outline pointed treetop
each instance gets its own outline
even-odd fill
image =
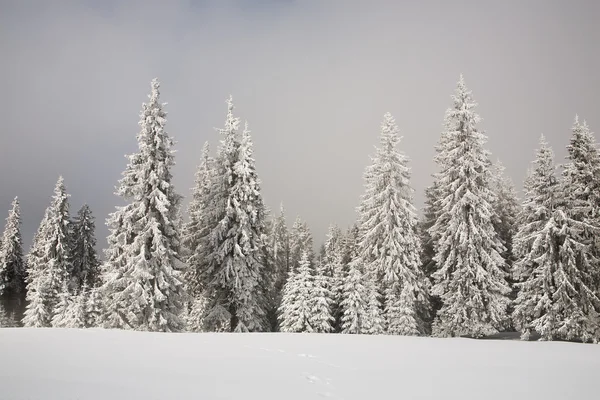
[[[152,91],[151,90],[151,95],[149,96],[151,100],[156,100],[159,98],[160,94],[159,87],[160,89],[160,83],[157,77],[156,77],[152,79],[151,83],[151,87]]]
[[[207,158],[209,156],[210,152],[210,146],[208,141],[206,141],[203,145],[202,150],[202,154],[203,158]]]
[[[234,108],[233,99],[231,93],[226,101],[227,106],[228,104],[228,114],[232,113]]]

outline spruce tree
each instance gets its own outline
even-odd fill
[[[80,291],[85,281],[90,286],[94,287],[99,284],[100,264],[98,259],[96,250],[95,223],[91,210],[87,204],[82,206],[72,224],[73,243],[72,254],[72,261],[73,265],[71,275],[72,291]]]
[[[598,312],[600,303],[595,286],[600,273],[596,268],[597,262],[592,250],[593,236],[599,230],[592,220],[584,217],[592,207],[584,186],[590,182],[584,178],[591,176],[588,168],[593,168],[594,149],[589,137],[584,138],[576,121],[571,142],[568,148],[568,163],[564,166],[562,182],[556,179],[552,151],[542,138],[541,147],[537,154],[536,167],[528,185],[523,212],[529,215],[515,237],[517,260],[514,268],[520,283],[513,317],[515,324],[521,331],[523,339],[528,339],[532,330],[538,332],[543,340],[561,339],[566,340],[577,339],[597,342],[600,338],[600,316]]]
[[[28,257],[27,298],[28,303],[23,320],[24,327],[46,327],[50,326],[54,313],[54,309],[59,300],[59,296],[67,283],[72,267],[71,245],[69,232],[70,228],[69,205],[63,178],[59,176],[54,192],[52,202],[46,211],[45,215],[35,236],[31,251]]]
[[[311,299],[311,308],[310,323],[314,332],[321,333],[328,333],[332,331],[334,319],[332,313],[333,297],[332,299],[331,282],[332,278],[328,276],[326,266],[321,259],[317,264],[315,269]]]
[[[313,298],[314,288],[314,278],[311,272],[311,263],[308,251],[303,251],[298,270],[290,276],[284,287],[282,302],[280,309],[280,326],[282,332],[313,332],[314,328],[311,324],[313,316],[313,308],[314,302]]]
[[[211,251],[210,238],[210,233],[216,224],[211,220],[210,205],[210,193],[214,175],[213,169],[214,161],[210,154],[209,145],[207,141],[202,148],[201,161],[195,176],[195,185],[192,192],[192,197],[188,209],[189,221],[183,227],[182,242],[186,251],[186,262],[188,266],[185,278],[188,294],[196,300],[203,292],[206,279],[207,261]]]
[[[211,199],[218,222],[211,234],[213,251],[209,258],[208,279],[211,285],[208,290],[207,323],[214,326],[225,324],[224,317],[229,319],[228,325],[231,331],[257,331],[265,329],[268,324],[266,315],[267,303],[266,291],[268,286],[264,257],[266,253],[265,216],[265,209],[260,191],[260,183],[256,171],[250,132],[246,125],[240,141],[237,134],[239,120],[233,116],[233,104],[230,97],[228,101],[228,111],[224,129],[220,130],[223,137],[216,160],[216,179],[211,195]]]
[[[516,233],[518,227],[518,223],[517,219],[521,208],[514,185],[510,178],[506,176],[504,166],[499,160],[493,165],[492,178],[492,189],[495,194],[494,208],[495,218],[494,222],[495,228],[505,249],[503,257],[506,261],[506,272],[509,273],[514,259],[512,248],[513,237]]]
[[[454,98],[454,106],[447,111],[445,125],[446,129],[442,136],[436,159],[440,169],[440,180],[439,215],[430,232],[434,240],[436,254],[434,260],[439,267],[433,275],[435,283],[431,292],[440,297],[443,304],[434,321],[433,334],[437,336],[456,336],[467,335],[479,337],[495,333],[505,320],[508,301],[507,295],[510,290],[505,277],[504,269],[505,261],[502,257],[504,248],[493,224],[495,216],[493,206],[495,198],[490,188],[491,183],[489,153],[483,148],[487,137],[476,128],[480,118],[474,111],[475,105],[461,75]]]
[[[381,145],[365,173],[365,191],[359,209],[359,225],[360,231],[359,256],[356,261],[364,264],[371,286],[370,307],[373,324],[373,333],[380,333],[378,309],[377,302],[382,301],[384,326],[393,328],[388,333],[417,335],[425,333],[425,321],[428,308],[429,286],[428,281],[421,268],[419,235],[418,237],[416,211],[412,203],[412,189],[410,185],[410,173],[405,156],[395,149],[399,141],[398,128],[393,117],[387,112],[381,127],[380,141]],[[409,316],[414,317],[415,321],[409,321],[407,327],[398,327],[398,320],[406,321]],[[404,305],[403,301],[412,301]]]
[[[51,322],[52,327],[59,328],[66,328],[69,317],[69,313],[73,299],[68,287],[67,281],[65,281],[62,286],[61,291],[58,295],[58,300],[54,308],[53,312],[53,316]]]
[[[292,227],[290,234],[290,273],[294,273],[299,267],[300,261],[304,252],[306,251],[310,262],[312,265],[314,258],[314,252],[313,248],[314,244],[312,235],[306,222],[299,217],[297,217]]]
[[[107,221],[110,231],[106,253],[106,262],[103,268],[103,289],[106,300],[106,326],[111,327],[155,331],[179,331],[184,327],[180,316],[186,296],[183,285],[183,274],[185,266],[180,256],[179,207],[181,199],[173,187],[171,169],[175,163],[172,147],[174,142],[165,130],[166,114],[160,101],[159,82],[155,78],[151,84],[149,102],[143,105],[139,124],[141,129],[137,136],[139,152],[129,156],[129,162],[121,180],[116,194],[128,202],[125,206],[116,208]]]
[[[87,297],[87,301],[85,305],[85,312],[86,318],[85,323],[86,327],[101,327],[103,324],[103,317],[104,313],[101,288],[92,286],[89,290],[89,293]]]
[[[22,248],[22,240],[20,228],[21,222],[19,201],[16,197],[12,204],[6,223],[4,232],[0,242],[0,293],[1,303],[9,314],[14,314],[21,315],[23,311],[25,299],[25,267]]]
[[[277,313],[281,303],[282,293],[289,271],[290,257],[290,250],[289,235],[286,223],[285,214],[283,204],[280,205],[280,213],[272,220],[269,235],[269,245],[270,255],[273,265],[273,273],[274,275],[273,284],[269,291],[269,295],[271,303],[270,312],[269,312],[273,330],[278,330]]]
[[[369,295],[368,288],[365,284],[365,275],[361,269],[359,263],[353,262],[348,263],[348,270],[344,281],[343,292],[343,299],[341,303],[342,312],[340,329],[341,333],[350,334],[366,334],[371,326],[369,322]]]

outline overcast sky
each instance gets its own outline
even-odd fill
[[[249,122],[255,146],[255,155],[265,201],[275,211],[283,201],[290,226],[298,214],[308,221],[317,243],[322,241],[330,222],[346,227],[352,223],[362,190],[362,173],[377,142],[382,115],[388,111],[395,116],[403,137],[400,147],[410,158],[416,203],[419,208],[435,167],[431,158],[460,72],[477,101],[493,159],[501,158],[519,189],[541,132],[545,134],[562,162],[575,113],[588,120],[593,130],[600,131],[600,1],[474,1],[230,0],[226,1],[0,0],[0,212],[6,213],[14,196],[21,197],[24,238],[27,248],[42,217],[59,174],[64,175],[74,212],[87,201],[97,218],[99,244],[103,247],[107,236],[104,220],[120,200],[112,192],[126,164],[124,155],[135,152],[138,115],[155,76],[162,81],[162,100],[168,103],[168,130],[178,143],[174,174],[177,190],[188,198],[202,145],[207,139],[215,149],[219,135],[212,129],[223,125],[228,94],[234,97],[237,115]]]

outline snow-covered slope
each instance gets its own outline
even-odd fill
[[[600,397],[600,346],[570,343],[418,338],[405,337],[298,334],[163,334],[104,330],[20,329],[0,329],[0,398],[4,400],[68,399],[166,399],[272,399],[282,400],[303,399],[429,399],[442,400],[592,399]]]

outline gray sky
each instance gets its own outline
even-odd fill
[[[256,161],[266,203],[275,210],[283,201],[290,226],[297,214],[308,221],[317,242],[322,241],[328,225],[333,222],[345,227],[352,223],[362,190],[362,174],[376,143],[383,114],[388,110],[395,116],[404,139],[399,146],[411,159],[416,202],[419,208],[435,167],[432,159],[450,98],[461,71],[477,102],[494,160],[500,157],[519,189],[540,135],[544,133],[562,161],[575,113],[588,120],[593,130],[600,132],[600,1],[414,1],[270,0],[168,1],[66,0],[62,1],[0,0],[0,117],[0,212],[6,213],[15,194],[21,197],[24,239],[27,246],[42,217],[59,173],[65,177],[74,213],[84,202],[89,203],[97,219],[99,241],[103,248],[107,233],[103,220],[119,201],[112,193],[126,162],[124,155],[136,151],[137,117],[155,76],[162,81],[162,100],[169,103],[168,131],[178,141],[175,174],[177,190],[188,198],[203,142],[209,139],[214,151],[219,135],[212,129],[224,123],[227,95],[233,94],[238,116],[248,120],[253,133]]]

